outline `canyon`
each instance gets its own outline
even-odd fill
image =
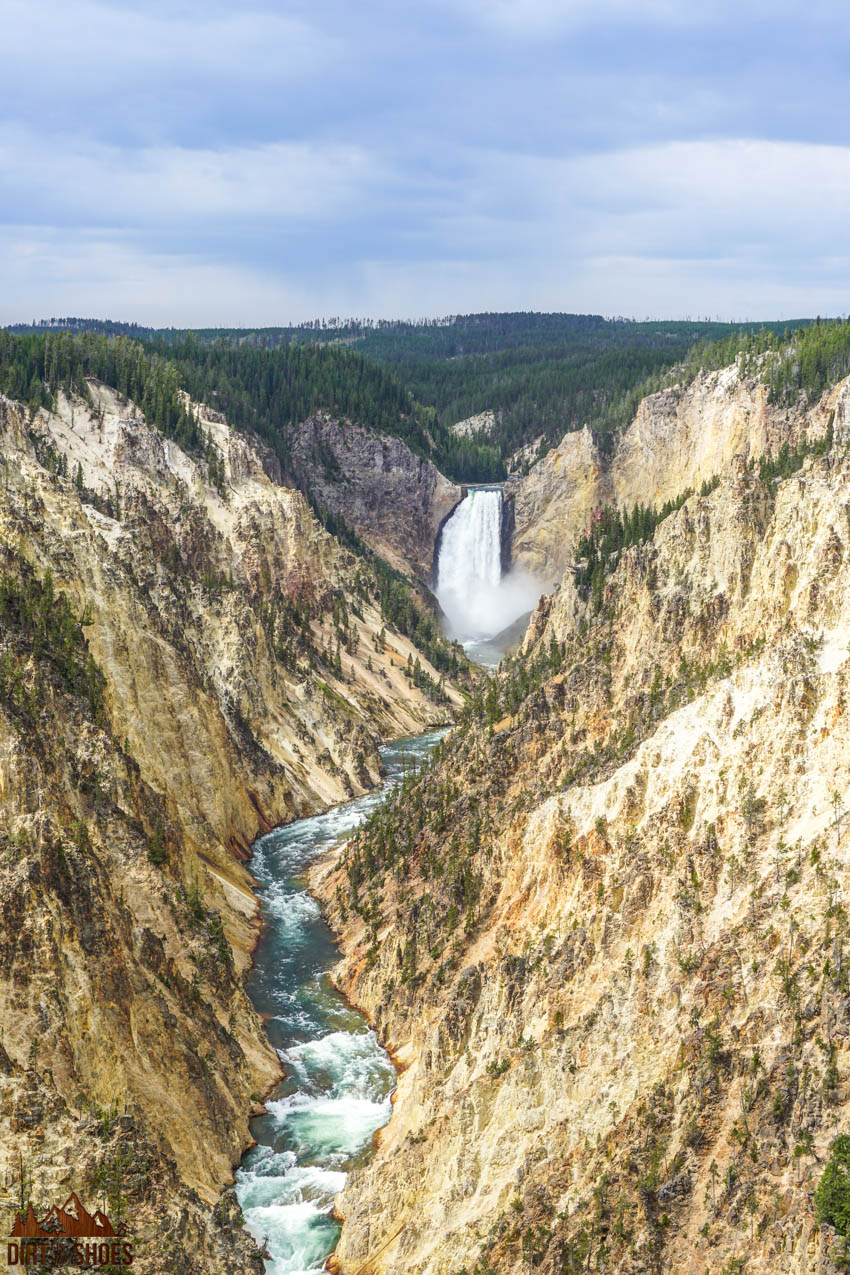
[[[850,1110],[846,935],[850,464],[850,380],[836,380],[816,401],[778,404],[754,368],[739,361],[644,397],[630,425],[605,448],[588,428],[572,432],[496,493],[450,481],[404,442],[322,409],[305,416],[285,457],[205,403],[187,399],[202,445],[186,449],[153,427],[136,403],[91,376],[83,394],[60,391],[49,409],[0,397],[0,882],[2,1170],[7,1213],[27,1194],[42,1202],[89,1194],[131,1224],[139,1271],[234,1275],[267,1267],[230,1186],[254,1130],[269,1137],[245,1162],[239,1195],[261,1220],[270,1187],[255,1176],[281,1152],[288,1092],[274,1089],[305,1055],[299,1027],[281,1038],[276,962],[260,952],[269,1005],[253,1003],[246,987],[261,930],[251,850],[268,910],[275,850],[307,837],[286,890],[318,899],[340,949],[333,977],[356,1037],[362,1012],[399,1072],[391,1113],[372,1154],[323,1165],[323,1194],[294,1198],[328,1230],[328,1183],[340,1185],[334,1270],[352,1275],[484,1275],[488,1272],[828,1272],[841,1269],[841,1239],[816,1216],[814,1188]],[[536,584],[526,633],[490,677],[471,671],[458,646],[440,640],[432,590],[461,604],[451,637],[480,615],[479,580],[502,590],[509,571]],[[575,546],[604,508],[665,505],[671,512],[611,557],[591,590]],[[420,773],[400,768],[382,805],[380,745],[454,723]],[[382,1092],[366,1105],[385,1112],[389,1065],[379,1061]],[[333,832],[309,841],[318,812]]]
[[[208,453],[192,456],[151,427],[134,404],[92,379],[85,398],[60,393],[51,412],[0,399],[0,538],[3,634],[0,716],[0,868],[2,1163],[7,1205],[28,1188],[39,1202],[92,1192],[129,1218],[142,1251],[134,1265],[142,1271],[263,1269],[232,1193],[221,1194],[250,1139],[247,1120],[280,1074],[280,1063],[244,990],[244,975],[259,933],[258,908],[247,863],[257,833],[372,788],[381,776],[378,742],[442,723],[462,697],[412,642],[382,617],[375,570],[324,531],[301,492],[278,484],[275,457],[228,426],[221,413],[196,405]],[[415,685],[408,664],[422,670]]]
[[[596,610],[571,571],[536,608],[523,646],[465,712],[430,767],[343,849],[316,862],[309,878],[342,942],[337,984],[368,1015],[400,1067],[397,1100],[373,1161],[350,1176],[337,1204],[344,1225],[335,1258],[338,1271],[470,1275],[494,1271],[826,1272],[842,1268],[842,1240],[815,1215],[814,1188],[850,1113],[850,1051],[846,1007],[847,748],[850,382],[837,383],[808,411],[772,413],[763,392],[731,370],[698,378],[684,394],[645,401],[603,479],[624,484],[652,425],[657,466],[640,499],[655,504],[715,473],[719,479],[675,509],[644,542],[619,552]],[[569,435],[526,486],[544,490],[571,455],[578,500],[591,508],[603,485],[597,461],[579,478],[588,440]],[[760,472],[756,452],[807,441],[811,452],[786,476]],[[555,562],[554,506],[532,560]],[[706,396],[710,402],[702,451],[688,445]]]

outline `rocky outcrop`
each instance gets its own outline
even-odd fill
[[[374,1161],[351,1176],[337,1204],[345,1220],[336,1257],[340,1271],[381,1273],[651,1271],[829,1272],[838,1246],[814,1216],[813,1193],[832,1141],[850,1119],[850,1039],[846,1011],[846,877],[850,861],[850,720],[850,588],[850,465],[843,440],[775,486],[734,458],[716,490],[692,497],[657,528],[652,540],[623,552],[595,615],[568,577],[533,617],[526,646],[448,738],[433,767],[365,833],[315,870],[313,881],[343,939],[339,985],[369,1012],[402,1068],[394,1108]]]
[[[151,1272],[167,1268],[234,1273],[254,1269],[246,1237],[219,1233],[211,1207],[248,1140],[247,1114],[278,1075],[278,1063],[244,991],[222,924],[248,938],[255,917],[249,877],[238,863],[213,868],[186,838],[165,797],[146,783],[134,761],[81,697],[67,693],[48,662],[27,668],[33,679],[26,699],[8,695],[9,660],[27,657],[9,628],[6,607],[0,720],[0,1016],[2,1023],[0,1153],[7,1208],[20,1192],[34,1199],[38,1215],[73,1192],[128,1221],[136,1246],[136,1267]],[[28,574],[7,552],[2,563],[4,586]]]
[[[601,456],[588,429],[568,434],[522,478],[508,485],[515,496],[516,524],[513,551],[515,563],[554,585],[571,561],[575,538],[587,525],[593,509],[610,503],[631,509],[636,502],[660,505],[728,470],[736,455],[748,459],[776,453],[785,441],[791,446],[823,435],[832,414],[837,426],[847,413],[848,391],[846,385],[838,387],[813,410],[791,410],[769,404],[766,386],[745,376],[734,366],[715,372],[699,374],[693,381],[644,398],[630,427],[622,434],[611,456]]]
[[[440,526],[461,498],[461,489],[443,476],[429,460],[415,455],[402,440],[373,432],[321,412],[301,423],[293,440],[290,463],[298,484],[317,505],[342,518],[380,555],[404,573],[412,573],[430,585],[434,546]]]
[[[496,413],[491,410],[485,410],[457,422],[451,426],[451,432],[460,437],[470,437],[477,434],[490,435],[496,427],[497,421]]]
[[[511,499],[514,513],[514,528],[511,547],[512,561],[551,586],[557,582],[572,559],[572,547],[576,536],[589,522],[592,512],[612,494],[602,458],[593,440],[590,430],[586,428],[565,435],[558,446],[547,453],[523,479],[512,479],[505,485],[505,499]]]
[[[200,410],[207,457],[192,456],[157,433],[106,385],[90,384],[91,403],[60,397],[55,412],[30,414],[18,404],[0,399],[0,1018],[0,1171],[8,1188],[23,1175],[37,1204],[64,1200],[72,1188],[92,1203],[115,1197],[141,1243],[133,1269],[226,1272],[258,1269],[232,1197],[218,1198],[249,1140],[248,1117],[280,1070],[241,981],[258,933],[257,908],[245,862],[258,832],[373,786],[380,770],[377,742],[443,721],[461,697],[451,688],[438,695],[439,673],[380,613],[377,578],[320,527],[301,493],[280,487],[266,475],[263,456],[218,415]],[[406,674],[407,659],[418,659],[429,698]]]

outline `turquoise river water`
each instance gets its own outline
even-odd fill
[[[267,1113],[253,1121],[252,1132],[258,1143],[246,1156],[237,1174],[236,1188],[249,1230],[260,1241],[266,1235],[273,1260],[266,1265],[268,1275],[319,1272],[335,1245],[339,1229],[331,1214],[334,1198],[344,1185],[346,1173],[370,1154],[374,1132],[389,1120],[395,1075],[392,1063],[361,1015],[350,1008],[332,986],[327,974],[339,955],[317,905],[305,890],[304,873],[311,860],[350,834],[386,797],[409,765],[420,763],[444,734],[442,730],[390,744],[381,750],[387,774],[382,788],[324,813],[283,826],[255,842],[251,869],[258,882],[264,926],[247,988],[258,1011],[267,1016],[267,1032],[281,1059],[286,1076],[266,1101]]]

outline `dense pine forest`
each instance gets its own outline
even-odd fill
[[[434,408],[437,421],[447,426],[486,410],[494,411],[497,423],[490,437],[505,461],[519,448],[541,438],[543,450],[556,443],[568,431],[590,425],[604,449],[630,421],[641,398],[668,383],[672,369],[701,357],[703,366],[720,366],[733,361],[738,348],[781,348],[793,332],[803,335],[809,322],[733,325],[714,322],[608,320],[597,316],[513,314],[464,316],[441,328],[429,325],[395,331],[369,329],[359,340],[357,348],[394,367],[419,401]],[[837,336],[838,344],[846,348],[846,335]]]
[[[430,457],[444,473],[458,481],[495,481],[505,476],[507,460],[521,447],[535,442],[541,452],[571,430],[589,424],[603,448],[627,425],[643,395],[703,368],[721,367],[740,356],[745,370],[767,382],[774,402],[812,401],[830,381],[850,370],[850,322],[813,320],[741,326],[704,321],[637,322],[585,314],[476,314],[416,323],[329,319],[293,327],[250,330],[210,329],[188,332],[89,319],[52,319],[0,332],[0,389],[35,405],[47,402],[53,388],[72,385],[83,393],[86,375],[105,379],[139,403],[161,429],[191,446],[200,442],[178,390],[219,407],[237,428],[254,430],[286,462],[290,431],[309,414],[322,407],[377,431],[401,437],[417,454]],[[450,427],[458,421],[489,409],[496,420],[490,436],[457,437]]]
[[[222,338],[210,343],[193,333],[159,334],[137,330],[138,340],[120,332],[121,324],[104,325],[116,330],[105,334],[94,321],[68,320],[22,332],[0,329],[0,391],[25,402],[33,409],[50,406],[59,388],[87,396],[86,377],[94,377],[109,384],[135,402],[157,428],[190,449],[203,443],[181,391],[222,411],[235,428],[255,433],[278,454],[286,470],[291,430],[311,414],[323,408],[378,432],[399,437],[417,454],[431,458],[443,472],[459,481],[500,479],[505,469],[494,446],[457,438],[437,422],[433,411],[419,407],[394,372],[343,346],[313,342],[292,343],[269,349]]]
[[[768,385],[772,403],[810,405],[831,385],[850,373],[850,320],[816,320],[812,323],[800,325],[792,330],[776,325],[763,327],[754,332],[741,332],[713,342],[701,342],[692,347],[684,366],[685,374],[724,367],[739,359],[745,374],[756,377]]]
[[[589,424],[606,447],[630,419],[641,396],[661,386],[670,369],[685,360],[695,345],[705,347],[724,340],[734,345],[762,330],[756,325],[735,326],[711,321],[636,321],[592,315],[518,313],[479,313],[420,322],[321,319],[297,326],[251,330],[202,328],[192,335],[206,347],[270,351],[309,346],[354,351],[393,372],[417,405],[410,407],[433,440],[433,457],[443,471],[458,481],[492,481],[505,477],[505,464],[520,447],[539,440],[542,450],[558,442],[565,432]],[[91,329],[136,337],[177,353],[185,344],[185,334],[172,329],[158,331],[127,324],[80,319],[49,319],[38,328]],[[459,438],[450,431],[453,424],[486,410],[495,412],[496,424],[489,437]],[[768,325],[771,334],[784,334],[787,324]],[[420,442],[415,429],[409,431],[414,443]],[[407,439],[408,422],[399,432]]]
[[[90,377],[103,381],[134,402],[160,432],[190,449],[200,447],[201,437],[197,423],[180,393],[181,385],[177,368],[172,362],[158,357],[143,345],[123,337],[110,337],[91,330],[79,334],[68,330],[49,331],[42,334],[15,335],[0,328],[0,392],[27,405],[33,414],[41,407],[52,408],[58,392],[77,393],[87,400],[91,397],[86,379]]]

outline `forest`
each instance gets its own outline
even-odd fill
[[[448,426],[485,410],[493,411],[497,421],[490,438],[506,462],[520,448],[541,439],[540,451],[557,443],[566,432],[589,425],[602,449],[610,449],[618,433],[630,422],[641,398],[667,384],[674,368],[688,362],[694,349],[713,352],[720,342],[723,362],[733,362],[738,346],[761,339],[781,346],[792,330],[804,330],[808,320],[763,325],[681,321],[636,321],[595,316],[511,314],[464,316],[443,327],[423,326],[415,331],[368,330],[359,340],[358,348],[395,368],[419,402],[433,407],[437,421]]]
[[[202,444],[178,390],[221,409],[236,428],[255,431],[286,463],[291,431],[309,414],[322,407],[374,430],[397,436],[456,481],[498,481],[506,475],[508,461],[521,448],[534,443],[539,454],[569,431],[589,425],[602,449],[610,449],[645,394],[739,359],[744,373],[764,380],[774,403],[811,402],[834,380],[850,371],[850,321],[817,319],[738,326],[708,321],[637,321],[588,315],[518,313],[468,315],[421,322],[382,322],[330,319],[289,327],[250,330],[210,329],[186,332],[90,319],[52,319],[0,332],[0,389],[33,405],[46,404],[54,388],[73,385],[83,394],[86,375],[104,379],[136,401],[161,429],[189,446]],[[457,437],[450,426],[485,409],[495,414],[491,436]]]
[[[343,346],[314,343],[294,343],[269,349],[222,340],[207,343],[191,332],[172,337],[150,334],[140,341],[123,334],[106,334],[80,320],[67,327],[45,327],[20,333],[0,329],[0,391],[27,404],[31,410],[49,406],[60,389],[90,398],[86,377],[102,380],[133,401],[160,431],[190,449],[204,448],[200,430],[180,391],[225,413],[232,427],[254,433],[275,451],[287,471],[291,431],[311,413],[324,409],[381,433],[400,437],[416,454],[430,458],[444,472],[458,481],[493,480],[504,476],[504,468],[494,447],[455,437],[436,421],[434,412],[417,407],[409,391],[392,371]]]
[[[557,443],[566,432],[589,424],[605,449],[630,420],[642,395],[662,387],[671,369],[688,359],[692,349],[712,350],[719,341],[727,352],[746,339],[759,339],[762,328],[754,324],[739,326],[711,321],[644,321],[588,315],[521,312],[463,315],[425,321],[316,320],[296,326],[250,330],[200,328],[191,338],[216,351],[236,347],[250,366],[256,352],[328,347],[358,354],[392,373],[412,401],[406,406],[433,440],[432,457],[444,473],[458,481],[497,481],[506,475],[506,463],[519,448],[539,441],[541,451]],[[186,334],[173,329],[155,330],[128,324],[75,318],[45,320],[39,329],[68,327],[75,331],[98,330],[141,338],[177,359],[185,357]],[[488,409],[497,419],[491,435],[457,438],[450,426]],[[397,432],[419,446],[421,438],[408,419]],[[768,325],[769,334],[778,338],[802,321]]]
[[[191,450],[202,447],[202,438],[198,424],[180,392],[182,387],[176,366],[138,343],[122,336],[112,337],[92,331],[78,333],[67,330],[50,330],[43,333],[17,335],[0,328],[0,392],[27,405],[33,415],[39,408],[52,408],[59,392],[80,394],[87,402],[91,400],[87,377],[103,381],[135,403],[149,421],[163,434]]]
[[[779,325],[765,326],[754,332],[742,332],[715,342],[700,342],[691,349],[683,367],[685,375],[723,367],[738,360],[744,374],[761,380],[768,386],[770,401],[775,404],[809,406],[829,387],[850,373],[850,319],[824,320],[818,319],[792,329],[779,329]]]

